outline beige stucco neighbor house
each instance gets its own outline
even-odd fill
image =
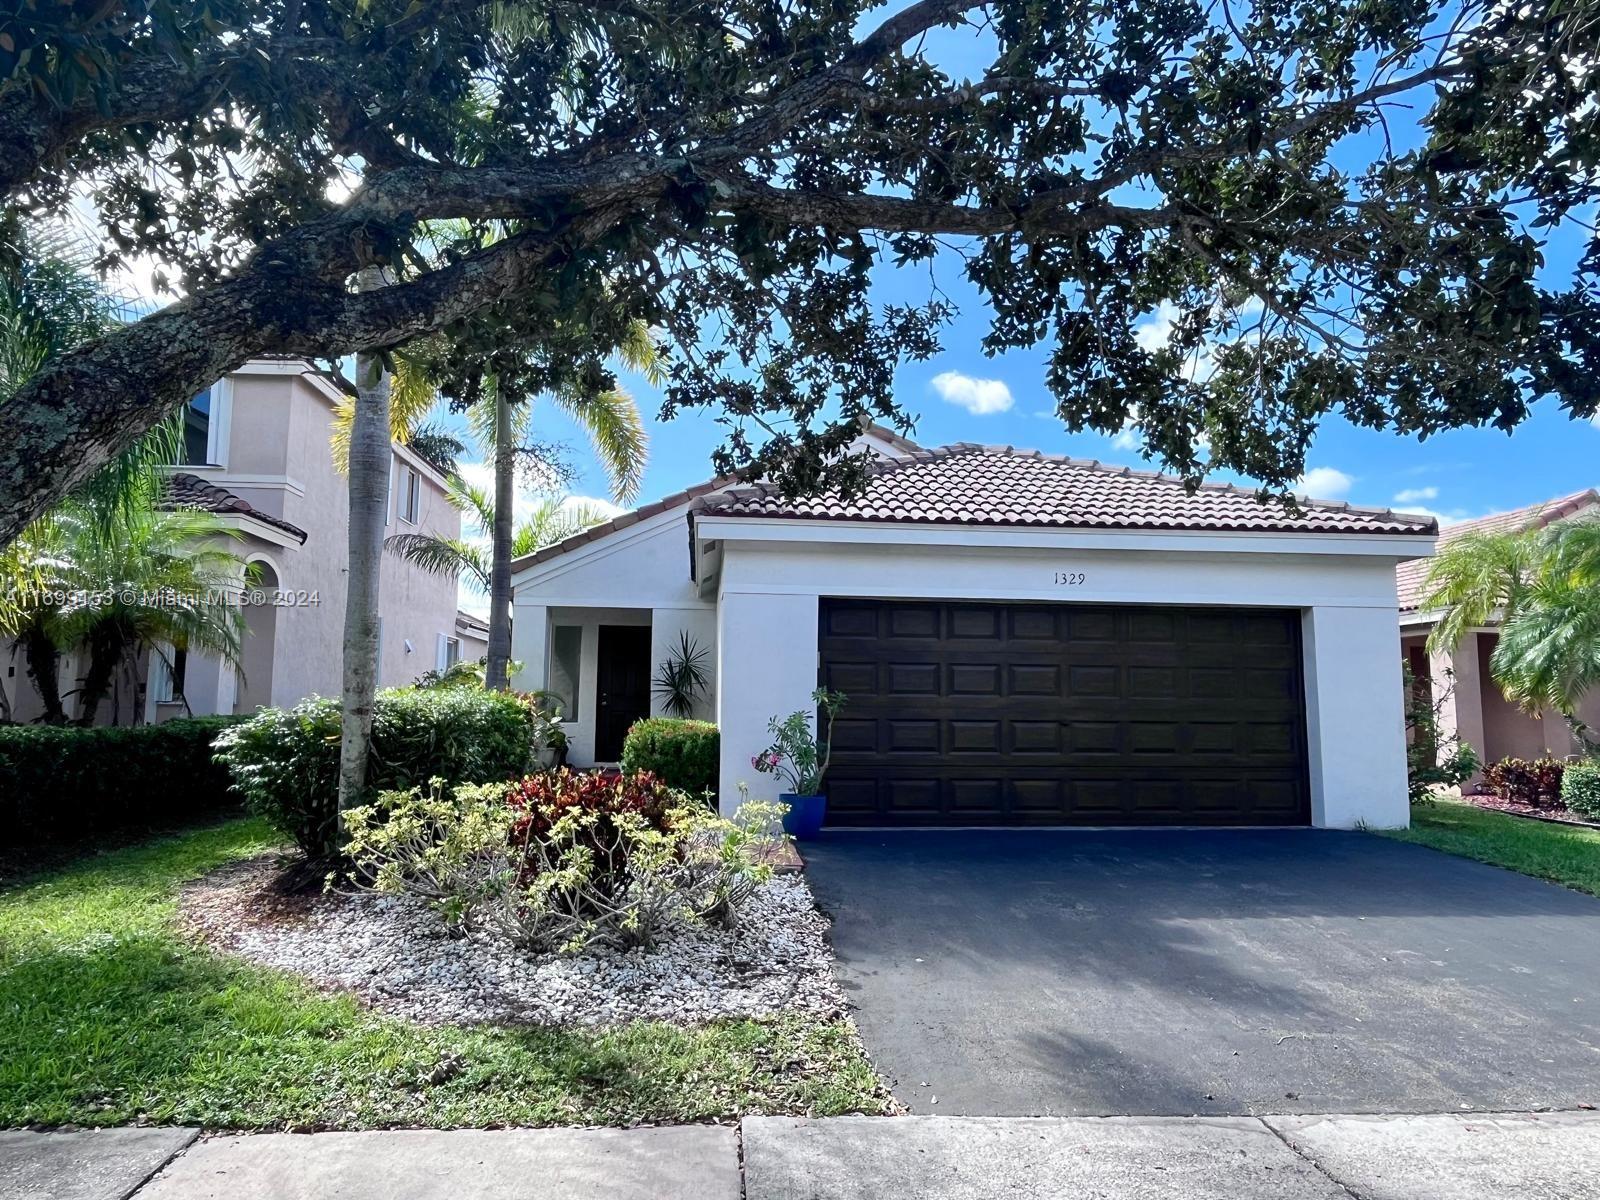
[[[117,697],[101,706],[101,720],[158,722],[186,714],[247,713],[260,706],[290,704],[313,694],[336,696],[340,690],[347,551],[348,484],[329,451],[335,411],[347,395],[344,383],[300,358],[268,358],[249,362],[196,397],[186,412],[184,461],[170,475],[169,503],[209,509],[242,536],[230,549],[259,570],[258,584],[244,595],[248,631],[240,670],[209,656],[170,653],[171,666],[154,653]],[[381,569],[380,686],[406,685],[425,672],[482,653],[472,630],[459,627],[456,579],[422,571],[396,556],[385,553]],[[452,537],[459,535],[461,514],[448,502],[443,475],[407,447],[393,444],[388,517],[389,532],[420,532]],[[37,715],[37,699],[18,659],[7,659],[0,670],[19,722]],[[67,655],[61,673],[63,692],[70,692],[83,665]]]
[[[827,781],[828,824],[863,826],[1405,826],[1409,817],[1400,665],[1395,655],[1395,565],[1432,552],[1434,519],[1311,501],[1296,514],[1220,484],[1189,492],[1179,479],[1003,446],[960,444],[927,449],[873,428],[857,444],[874,455],[864,495],[787,500],[767,487],[710,482],[619,517],[514,563],[513,658],[523,664],[516,685],[560,696],[574,765],[616,762],[628,726],[663,706],[652,680],[687,634],[714,679],[697,704],[721,729],[720,804],[730,812],[742,797],[774,798],[778,781],[751,768],[773,717],[808,709],[818,684],[846,693]]]
[[[1440,732],[1456,734],[1476,750],[1485,763],[1507,758],[1563,757],[1581,751],[1564,720],[1554,711],[1531,715],[1505,698],[1490,674],[1490,659],[1498,638],[1493,624],[1474,631],[1452,652],[1431,656],[1425,642],[1440,614],[1422,607],[1426,594],[1427,560],[1401,562],[1396,570],[1402,657],[1415,680],[1422,681],[1430,695],[1443,697]],[[1590,489],[1529,506],[1446,527],[1440,534],[1440,546],[1470,532],[1502,533],[1542,527],[1561,521],[1600,518],[1600,492]],[[1590,725],[1600,724],[1600,692],[1587,697],[1578,713]]]

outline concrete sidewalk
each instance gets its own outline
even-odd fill
[[[382,1200],[717,1200],[863,1200],[911,1196],[955,1200],[1033,1200],[1077,1195],[1122,1200],[1490,1200],[1527,1195],[1546,1200],[1593,1200],[1600,1195],[1600,1113],[1482,1115],[1138,1118],[747,1118],[739,1128],[700,1126],[629,1130],[412,1131],[198,1137],[189,1130],[123,1129],[68,1133],[0,1132],[0,1196],[8,1200]]]

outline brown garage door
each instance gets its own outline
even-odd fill
[[[823,599],[820,612],[821,677],[849,698],[835,729],[833,765],[827,780],[830,825],[1204,824],[1294,825],[1309,821],[1299,615],[1293,611],[1044,604],[934,603]]]

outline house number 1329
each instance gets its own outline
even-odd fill
[[[1086,580],[1085,572],[1069,572],[1056,571],[1054,575],[1054,583],[1060,586],[1079,586],[1084,584]]]

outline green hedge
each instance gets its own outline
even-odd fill
[[[89,841],[107,832],[180,826],[239,810],[239,797],[231,791],[228,771],[213,760],[213,741],[243,719],[232,715],[178,719],[159,725],[119,728],[44,726],[0,727],[0,846]]]
[[[1600,818],[1600,762],[1585,761],[1569,764],[1566,768],[1562,779],[1560,792],[1562,803],[1570,811],[1592,818]]]
[[[653,773],[669,785],[697,796],[717,790],[720,756],[720,740],[717,726],[709,722],[677,718],[655,717],[636,722],[626,735],[622,756],[622,767],[628,771],[645,770]]]
[[[367,776],[368,793],[426,785],[433,776],[455,783],[501,782],[519,778],[533,767],[536,747],[543,745],[546,723],[530,701],[515,694],[460,688],[392,689],[378,693],[374,713],[372,747]],[[218,741],[218,755],[252,810],[267,818],[314,860],[332,858],[338,851],[337,791],[341,721],[338,701],[313,697],[288,710],[263,709]]]

